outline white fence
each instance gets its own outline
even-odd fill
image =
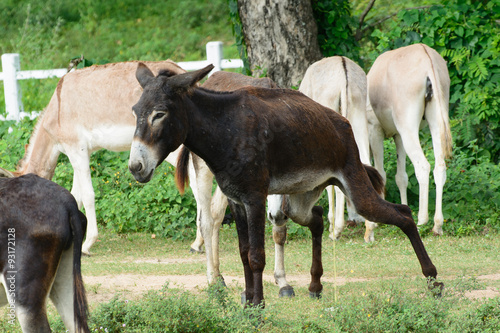
[[[61,77],[67,73],[67,69],[36,70],[28,71],[20,71],[20,65],[19,54],[13,53],[8,54],[3,54],[1,57],[3,72],[0,72],[0,80],[4,80],[4,91],[7,116],[6,120],[19,120],[21,116],[27,116],[23,109],[21,91],[18,80],[27,79],[44,79],[52,77]],[[201,69],[209,64],[213,64],[215,68],[212,72],[228,68],[242,68],[243,66],[241,59],[223,59],[223,46],[222,42],[208,42],[206,46],[207,60],[188,62],[177,62],[178,65],[187,71]]]

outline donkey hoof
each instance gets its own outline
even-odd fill
[[[190,253],[194,253],[203,254],[204,252],[204,251],[200,249],[201,250],[197,250],[191,247],[189,251]]]
[[[319,299],[323,296],[321,296],[321,291],[317,292],[313,292],[309,291],[309,297],[313,299]]]
[[[241,294],[241,303],[242,305],[246,305],[247,304],[246,291],[243,291]]]
[[[290,298],[295,296],[295,295],[293,287],[289,286],[285,286],[285,287],[280,288],[279,293],[279,298],[286,297]]]
[[[227,286],[225,282],[223,277],[221,276],[219,276],[216,280],[216,284],[220,285],[221,287],[226,288]]]
[[[444,289],[444,284],[441,282],[436,281],[435,279],[432,279],[428,281],[428,287],[434,297],[439,298],[442,296],[442,293]]]

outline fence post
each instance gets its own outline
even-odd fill
[[[209,77],[213,72],[217,71],[221,71],[221,64],[223,57],[223,43],[219,41],[215,41],[213,42],[209,42],[206,44],[207,60],[210,63],[214,65],[214,69],[209,73]]]
[[[1,56],[2,65],[2,69],[4,77],[4,88],[5,100],[7,116],[7,120],[14,120],[18,121],[20,118],[20,113],[23,109],[21,98],[21,92],[17,78],[17,72],[20,71],[20,65],[19,54],[15,53],[8,53]]]

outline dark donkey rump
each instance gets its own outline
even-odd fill
[[[13,322],[17,316],[24,332],[50,332],[46,311],[46,299],[50,297],[62,318],[67,329],[71,332],[88,332],[87,319],[87,303],[81,273],[81,248],[87,222],[84,214],[79,211],[75,199],[67,190],[52,182],[31,174],[15,178],[0,178],[0,268],[3,287],[0,293],[0,305],[9,304],[9,319]]]

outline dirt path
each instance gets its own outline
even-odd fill
[[[90,303],[99,303],[111,299],[115,294],[119,293],[128,298],[135,299],[140,297],[149,290],[159,290],[164,284],[168,282],[170,287],[180,288],[191,291],[200,291],[207,287],[207,280],[206,275],[154,275],[121,274],[117,275],[91,276],[84,276],[84,281],[87,287],[87,294]],[[483,290],[475,290],[466,292],[465,296],[472,299],[500,297],[500,289],[492,287],[488,287]],[[287,279],[292,286],[299,287],[306,287],[310,281],[310,277],[307,273],[303,275],[287,275]],[[344,285],[349,282],[357,282],[368,281],[371,279],[337,277],[336,279],[327,277],[321,280],[325,282],[335,283],[339,286]],[[224,277],[226,285],[243,289],[244,283],[244,278],[240,276],[225,275]],[[500,274],[491,274],[476,277],[478,281],[496,281],[500,280]],[[274,283],[274,277],[268,274],[264,274],[264,280],[269,282]],[[446,276],[442,278],[446,281]]]

